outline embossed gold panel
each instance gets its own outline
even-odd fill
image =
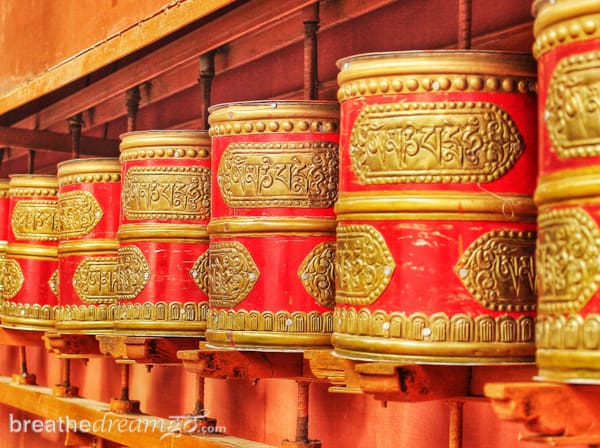
[[[545,114],[546,125],[554,150],[560,158],[567,158],[600,155],[600,93],[600,50],[567,57],[558,63],[552,75],[549,83]]]
[[[538,308],[540,313],[566,313],[578,311],[594,296],[600,283],[600,230],[592,217],[583,208],[563,208],[560,209],[541,211],[538,218],[538,237],[536,253],[537,271],[539,290],[539,304]]]
[[[103,210],[93,194],[84,190],[78,190],[59,194],[58,201],[59,234],[61,238],[80,237],[87,235],[94,229],[101,219],[103,215]]]
[[[3,298],[8,299],[12,299],[17,295],[23,284],[25,279],[19,263],[17,261],[10,259],[5,259],[2,268],[4,272],[3,293]]]
[[[198,258],[190,270],[190,274],[194,282],[205,294],[209,295],[209,278],[208,280],[209,251],[207,250]]]
[[[77,294],[84,303],[89,304],[116,301],[117,295],[117,256],[97,256],[84,259],[77,267],[73,276],[72,284]]]
[[[210,172],[208,168],[193,166],[158,166],[156,167],[131,167],[127,172],[123,181],[122,194],[122,205],[125,217],[132,220],[157,219],[203,220],[209,218],[210,210]]]
[[[211,243],[209,254],[209,300],[210,306],[223,307],[232,307],[242,302],[248,295],[256,283],[260,274],[258,269],[250,253],[242,243],[236,241]]]
[[[355,305],[369,305],[375,302],[388,285],[395,269],[395,263],[383,236],[371,225],[339,225],[337,229],[336,268],[335,272],[336,292],[336,302]]]
[[[312,142],[280,143],[233,143],[228,146],[221,159],[218,171],[218,182],[221,194],[226,204],[230,207],[259,208],[268,207],[332,207],[337,197],[338,167],[338,145],[330,142]]]
[[[135,299],[147,284],[151,275],[148,264],[141,250],[136,245],[128,245],[118,248],[117,267],[117,284],[118,298],[121,300],[128,300]]]
[[[333,307],[335,304],[335,242],[325,242],[317,245],[307,256],[303,261],[298,270],[298,274],[305,289],[320,305],[327,307]]]
[[[49,200],[20,200],[15,204],[11,220],[12,230],[17,240],[57,241],[58,222],[57,217],[57,202]]]
[[[524,150],[524,141],[516,125],[509,115],[498,105],[482,102],[402,102],[402,103],[366,105],[357,118],[352,128],[349,151],[353,170],[363,184],[402,183],[411,182],[422,183],[459,183],[490,182],[499,178],[511,169]]]
[[[536,306],[535,259],[535,240],[536,236],[534,232],[523,232],[498,230],[486,233],[471,244],[459,259],[454,269],[459,278],[472,295],[487,308],[494,311],[511,311],[515,312],[532,311]]]

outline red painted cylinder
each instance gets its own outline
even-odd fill
[[[335,248],[335,222],[333,206],[337,196],[339,106],[333,102],[311,101],[266,101],[224,104],[211,107],[209,119],[212,142],[212,214],[209,226],[210,246],[209,290],[210,300],[207,340],[211,345],[244,349],[275,350],[301,350],[311,347],[329,346],[332,327],[332,309],[334,296],[333,263]]]
[[[2,326],[13,328],[39,330],[54,329],[57,309],[58,280],[57,257],[58,222],[57,217],[57,181],[55,176],[47,175],[11,175],[9,185],[9,219],[7,256],[4,265],[5,270],[4,293],[5,299],[2,305]]]
[[[207,131],[156,131],[129,132],[121,137],[122,190],[120,220],[118,234],[119,244],[117,269],[119,306],[114,330],[119,334],[172,335],[200,336],[204,334],[208,304],[207,278],[208,242],[207,228],[210,212],[210,140]]]
[[[340,164],[340,188],[337,206],[336,303],[332,341],[337,355],[357,359],[426,363],[487,364],[533,361],[534,346],[534,318],[536,305],[534,252],[536,211],[531,198],[535,187],[537,152],[536,129],[535,62],[528,55],[491,52],[461,51],[425,51],[357,55],[339,61],[338,95],[341,105]]]
[[[59,241],[58,245],[59,265],[59,306],[56,328],[61,333],[95,333],[112,331],[117,305],[117,277],[116,273],[118,245],[117,234],[119,220],[120,202],[121,167],[118,158],[100,159],[75,159],[58,164],[57,176],[59,188],[58,197]]]
[[[535,38],[534,54],[538,60],[539,86],[539,105],[540,167],[535,199],[539,210],[537,252],[539,295],[539,311],[536,326],[536,359],[540,377],[548,380],[578,383],[600,383],[600,229],[598,218],[600,199],[600,129],[598,115],[600,100],[600,4],[588,0],[556,1],[535,1],[533,9],[536,16],[534,27]]]

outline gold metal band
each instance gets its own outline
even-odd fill
[[[212,236],[232,234],[261,234],[284,233],[288,234],[309,233],[314,236],[316,232],[328,234],[335,231],[336,225],[335,218],[316,218],[294,217],[290,218],[274,217],[248,217],[246,218],[238,217],[232,218],[220,218],[211,220],[208,226],[208,233]]]
[[[72,184],[86,183],[115,182],[119,182],[121,178],[121,166],[118,158],[92,158],[90,159],[75,159],[62,162],[57,165],[57,176],[59,188]]]
[[[600,166],[589,166],[587,167],[567,170],[563,170],[548,175],[542,176],[538,179],[538,185],[534,196],[534,200],[537,205],[556,202],[589,197],[591,199],[600,195],[600,186],[597,181],[600,175]]]
[[[17,244],[9,243],[7,250],[7,256],[10,258],[21,258],[41,259],[56,260],[58,255],[58,250],[57,246],[48,246],[25,244]]]
[[[119,241],[139,241],[143,240],[148,241],[185,242],[203,242],[208,240],[207,226],[198,224],[175,224],[153,223],[137,223],[135,224],[123,224],[119,227],[118,234]]]

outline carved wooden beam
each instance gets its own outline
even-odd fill
[[[96,337],[100,344],[100,350],[103,354],[112,356],[115,360],[143,364],[178,364],[182,361],[177,357],[178,351],[196,348],[198,345],[198,339],[181,337],[172,338],[150,337],[134,337],[110,335],[97,335]]]

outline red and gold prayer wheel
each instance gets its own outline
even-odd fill
[[[212,142],[212,214],[209,226],[210,246],[209,281],[210,308],[206,338],[214,346],[266,350],[299,350],[330,345],[334,291],[335,220],[333,206],[337,196],[339,121],[339,106],[336,102],[313,101],[267,101],[223,104],[211,107],[209,119]]]
[[[57,309],[58,282],[57,249],[58,230],[57,209],[57,181],[54,175],[11,175],[9,183],[9,219],[7,255],[4,264],[4,301],[2,305],[2,326],[22,329],[45,330],[54,328]]]
[[[120,221],[118,233],[119,244],[117,270],[119,306],[114,330],[120,334],[166,335],[183,335],[200,336],[205,332],[208,308],[207,270],[208,252],[207,226],[210,214],[210,138],[207,131],[160,130],[132,132],[121,136],[122,187]]]
[[[354,359],[387,360],[402,362],[474,364],[527,362],[533,360],[536,297],[534,253],[535,248],[536,212],[532,198],[535,186],[537,161],[535,60],[525,54],[465,51],[424,51],[357,55],[339,61],[338,96],[341,103],[340,184],[337,210],[336,303],[332,341],[337,355]]]
[[[3,297],[5,269],[4,268],[4,260],[6,256],[6,252],[8,243],[8,228],[9,222],[8,218],[9,214],[9,179],[0,179],[0,301]]]
[[[59,306],[56,328],[60,333],[94,333],[112,331],[117,305],[117,277],[116,273],[118,244],[117,233],[119,223],[121,166],[118,158],[71,159],[57,165],[58,187],[58,210],[59,232],[58,254],[59,272]]]
[[[536,358],[540,378],[569,382],[598,383],[600,379],[600,222],[600,188],[598,181],[600,170],[600,5],[597,1],[582,0],[535,1],[533,8],[536,17],[534,25],[535,38],[534,53],[538,61],[539,85],[539,104],[540,168],[535,200],[539,210],[537,252],[539,296],[539,311],[536,326]]]

